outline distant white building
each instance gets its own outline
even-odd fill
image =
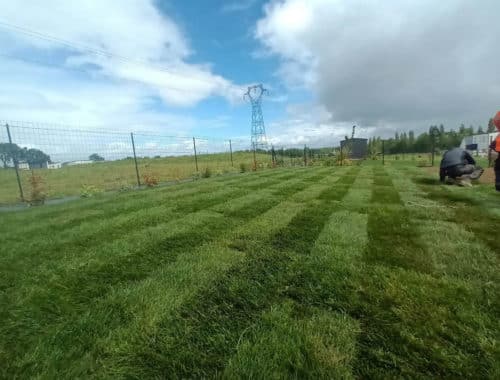
[[[489,152],[489,146],[491,142],[497,137],[498,133],[488,133],[484,134],[481,134],[469,136],[464,137],[461,143],[460,148],[469,150],[475,153],[476,149],[470,149],[471,146],[475,144],[477,145],[477,150],[478,154],[482,156],[487,156]]]
[[[89,164],[93,164],[94,162],[95,161],[85,160],[79,160],[75,161],[67,162],[63,165],[69,166],[82,165]]]
[[[26,162],[19,162],[18,164],[18,168],[21,170],[30,170],[30,167],[28,163]]]
[[[48,169],[58,169],[62,168],[62,163],[48,163],[47,166]]]

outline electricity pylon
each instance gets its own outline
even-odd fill
[[[262,84],[250,86],[247,91],[244,95],[244,99],[250,101],[252,108],[251,139],[251,141],[253,150],[262,149],[267,149],[267,141],[264,122],[261,105],[262,101],[262,96],[266,93],[268,93],[267,89],[264,88]]]

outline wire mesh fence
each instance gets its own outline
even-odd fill
[[[154,134],[83,130],[53,125],[49,126],[33,123],[0,121],[0,204],[7,204],[19,201],[31,201],[32,179],[36,177],[46,196],[53,198],[69,196],[85,196],[97,192],[111,190],[124,190],[147,185],[157,184],[189,178],[196,178],[210,173],[219,174],[238,171],[241,165],[252,166],[253,156],[249,145],[246,141],[158,135]],[[258,154],[259,161],[267,161],[267,155]]]
[[[96,130],[83,130],[73,127],[9,121],[0,121],[0,204],[10,204],[22,201],[33,203],[38,198],[88,197],[104,191],[124,191],[139,187],[159,185],[178,181],[267,168],[289,166],[336,165],[349,164],[349,154],[345,148],[329,146],[311,148],[306,146],[271,146],[266,150],[253,150],[249,139],[218,139],[203,137],[168,136],[144,133],[130,133]],[[372,156],[382,161],[400,158],[392,156],[385,157],[380,152]]]

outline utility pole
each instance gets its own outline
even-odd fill
[[[268,93],[268,90],[264,88],[262,84],[257,84],[259,85],[249,86],[246,93],[244,95],[244,99],[250,102],[252,109],[251,134],[251,142],[254,150],[267,148],[267,141],[265,129],[264,120],[261,107],[263,95]]]

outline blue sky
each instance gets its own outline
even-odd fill
[[[366,137],[377,135],[387,136],[412,129],[421,131],[436,123],[455,128],[461,123],[486,126],[489,117],[500,107],[500,74],[497,60],[491,53],[497,51],[500,34],[495,16],[500,10],[498,0],[484,0],[477,4],[464,0],[443,0],[437,6],[434,0],[385,1],[357,0],[216,0],[210,1],[180,0],[26,0],[19,2],[0,0],[0,120],[17,120],[102,130],[150,132],[169,135],[248,139],[250,132],[250,107],[241,100],[247,85],[262,83],[271,90],[262,107],[269,141],[277,145],[330,145],[337,142],[357,124],[357,134]]]
[[[250,106],[242,101],[245,86],[256,83],[264,83],[271,91],[263,106],[265,118],[272,130],[272,122],[286,117],[286,109],[289,99],[304,101],[310,98],[310,93],[301,88],[291,91],[284,86],[278,75],[279,58],[275,56],[261,56],[262,45],[255,37],[256,22],[263,16],[265,1],[248,0],[239,2],[217,1],[203,2],[173,1],[150,1],[150,13],[155,13],[159,26],[165,19],[176,28],[183,45],[173,58],[136,54],[133,48],[139,41],[134,41],[124,48],[114,50],[112,45],[116,40],[105,35],[89,35],[63,23],[54,29],[35,14],[40,6],[28,0],[24,6],[29,17],[17,17],[17,9],[6,10],[4,15],[0,10],[0,22],[6,23],[0,29],[2,42],[7,46],[6,56],[0,57],[7,63],[0,75],[15,78],[16,92],[27,101],[26,107],[15,104],[2,109],[1,119],[31,121],[49,124],[55,123],[82,128],[149,131],[157,133],[204,136],[215,138],[248,138],[250,133]],[[119,115],[114,122],[113,112],[119,112],[122,106],[118,105],[115,110],[99,110],[97,115],[90,115],[99,104],[92,104],[82,109],[72,104],[65,104],[65,99],[82,96],[82,87],[106,99],[124,90],[134,92],[136,77],[109,74],[107,64],[88,56],[86,50],[78,51],[80,45],[106,51],[133,60],[144,61],[145,65],[135,62],[132,66],[152,69],[173,67],[181,72],[173,91],[196,92],[196,87],[183,89],[181,76],[189,77],[190,65],[195,69],[201,65],[200,82],[221,78],[232,85],[231,95],[212,90],[202,90],[199,98],[169,102],[169,94],[162,95],[147,90],[124,102],[135,102],[136,111],[125,124]],[[47,7],[52,8],[53,13],[68,14],[72,17],[80,11],[78,1],[64,5],[57,1],[48,1],[43,12],[47,12]],[[54,37],[76,45],[77,48],[31,36],[31,32],[39,32],[44,36]],[[118,38],[129,38],[128,34],[117,26],[104,32],[111,34],[115,32]],[[131,15],[131,21],[147,22],[147,16]],[[159,47],[173,39],[168,35],[151,48]],[[142,30],[141,25],[130,25],[130,29],[140,34]],[[72,22],[84,24],[84,18],[75,17]],[[97,9],[84,9],[91,16]],[[30,101],[34,102],[33,111],[29,111]],[[165,79],[164,85],[167,89],[171,85]],[[105,16],[96,25],[106,22]],[[189,50],[188,55],[181,51],[185,48]],[[50,110],[41,110],[47,104]],[[179,55],[182,62],[178,70]],[[163,29],[166,35],[170,26]],[[48,100],[54,96],[62,99]],[[17,20],[12,20],[15,11]],[[101,105],[106,108],[106,100]]]

